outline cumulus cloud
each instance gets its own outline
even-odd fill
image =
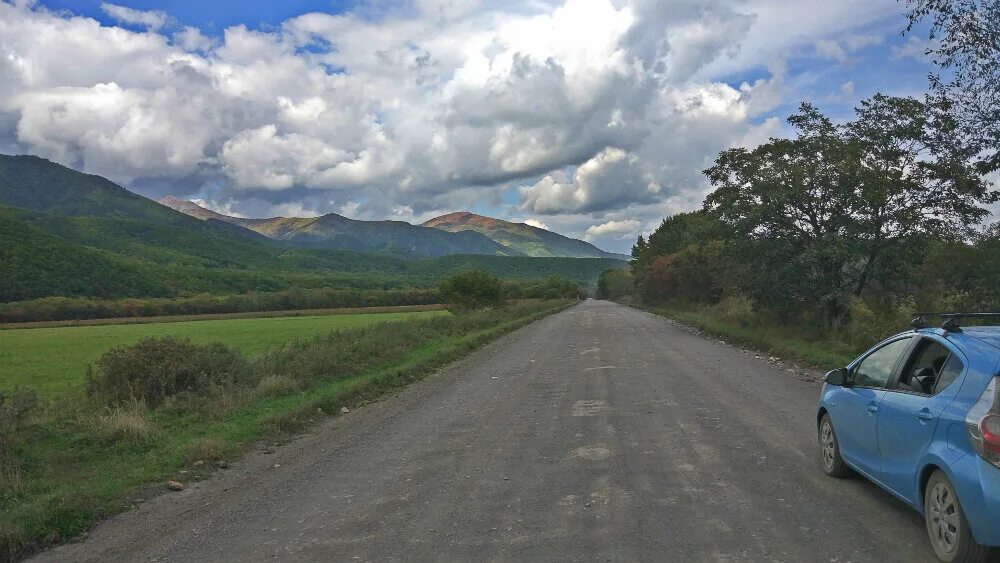
[[[632,235],[636,233],[641,226],[641,222],[633,219],[617,221],[612,220],[598,225],[594,225],[587,228],[585,235],[590,238],[602,235],[614,234],[621,235]]]
[[[638,223],[646,230],[667,212],[697,206],[706,191],[701,172],[722,149],[780,134],[782,126],[769,112],[797,100],[784,61],[789,52],[826,50],[833,59],[846,58],[881,40],[870,24],[894,10],[866,0],[779,2],[771,0],[564,0],[495,3],[478,0],[418,0],[406,7],[336,14],[308,13],[260,30],[235,25],[212,37],[161,12],[145,12],[106,2],[101,9],[128,29],[32,4],[0,2],[0,149],[38,154],[152,192],[163,190],[226,204],[227,211],[247,214],[347,211],[353,216],[426,218],[434,213],[481,204],[519,216],[545,216],[545,224],[579,237],[600,226]]]
[[[618,148],[607,148],[577,167],[571,182],[560,174],[548,174],[533,185],[521,189],[521,209],[539,214],[553,214],[571,212],[586,212],[601,211],[654,200],[661,190],[661,186],[652,180],[641,165],[637,156]]]
[[[100,7],[103,12],[120,23],[141,26],[156,30],[163,27],[168,23],[169,17],[166,12],[160,11],[142,11],[106,2],[102,2]]]
[[[522,222],[527,225],[546,230],[550,230],[547,224],[541,221],[533,219],[527,219]]]

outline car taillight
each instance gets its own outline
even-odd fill
[[[980,424],[981,431],[984,441],[985,448],[994,452],[1000,453],[1000,415],[996,414],[992,414],[984,418]]]
[[[966,417],[967,428],[973,445],[979,455],[994,466],[1000,468],[1000,382],[1000,375],[991,380],[977,402],[969,411]]]

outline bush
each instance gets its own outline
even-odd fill
[[[754,304],[752,300],[744,295],[736,293],[727,296],[718,303],[709,307],[712,315],[728,323],[746,328],[758,323],[758,314],[755,310]]]
[[[850,319],[845,328],[842,339],[860,351],[864,350],[885,338],[908,328],[913,314],[916,310],[916,306],[913,300],[906,298],[883,303],[871,302],[855,297],[851,297],[848,302]]]
[[[501,304],[503,300],[503,287],[499,279],[482,270],[471,270],[455,274],[442,281],[439,288],[442,298],[447,302],[463,309],[480,309]]]
[[[133,345],[117,347],[105,353],[88,371],[86,378],[86,390],[89,395],[101,398],[112,405],[133,401],[141,401],[152,407],[158,406],[171,397],[187,395],[196,396],[209,390],[223,388],[248,382],[252,377],[250,365],[241,353],[222,344],[196,345],[185,339],[165,337],[161,338],[146,338]]]
[[[32,412],[38,406],[38,396],[33,390],[15,390],[11,392],[0,390],[0,460],[7,458],[11,447],[16,439],[18,430],[25,425]]]

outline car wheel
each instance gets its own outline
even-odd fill
[[[942,471],[938,470],[932,474],[925,489],[924,502],[926,527],[935,553],[941,561],[967,563],[989,561],[991,548],[976,544],[958,498],[950,482]]]
[[[840,454],[839,443],[831,421],[828,414],[824,414],[821,420],[818,433],[820,450],[820,461],[822,469],[827,475],[838,478],[847,477],[853,474],[851,468],[845,463]]]

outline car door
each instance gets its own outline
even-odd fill
[[[913,338],[908,336],[888,342],[871,351],[855,363],[851,371],[852,385],[837,393],[835,403],[830,409],[842,456],[857,469],[875,479],[879,479],[881,464],[877,428],[879,408],[898,362],[910,345]]]
[[[917,499],[916,485],[917,465],[934,436],[939,416],[957,394],[958,385],[949,385],[964,372],[964,361],[945,343],[929,337],[921,337],[895,376],[881,403],[877,424],[881,456],[881,482],[910,503]]]

